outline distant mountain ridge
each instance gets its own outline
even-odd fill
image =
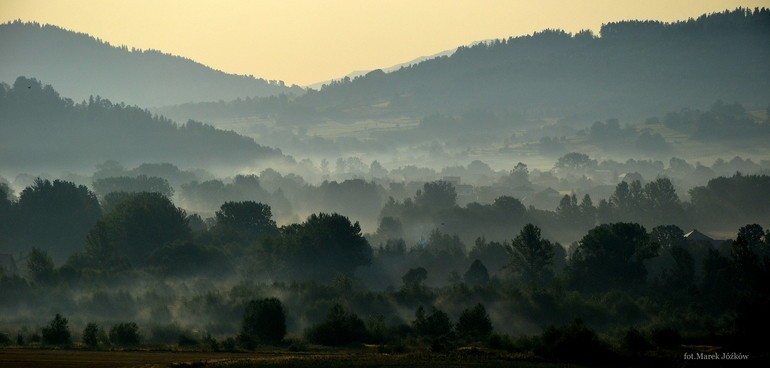
[[[454,53],[458,48],[454,48],[452,49],[443,51],[430,55],[417,57],[409,61],[384,68],[376,69],[375,70],[381,70],[385,72],[391,72],[396,71],[404,67],[408,67],[419,63],[428,60],[443,56],[448,56]],[[363,76],[374,70],[356,70],[356,71],[351,72],[339,79],[346,79],[344,78],[352,79]],[[311,84],[305,87],[316,89],[322,88],[324,84],[329,84],[337,79],[333,79]]]
[[[139,50],[113,46],[89,35],[66,30],[57,26],[16,21],[0,25],[0,82],[12,83],[19,75],[33,76],[54,85],[63,94],[79,102],[93,95],[99,95],[114,101],[147,107],[196,102],[227,100],[245,97],[262,97],[286,93],[302,93],[303,89],[297,86],[286,86],[280,81],[268,81],[259,78],[224,73],[189,59],[152,50]]]
[[[732,11],[704,15],[694,19],[671,23],[655,21],[626,21],[602,25],[599,37],[587,31],[571,34],[558,30],[547,30],[528,36],[514,37],[460,47],[450,56],[441,56],[391,72],[374,71],[358,78],[330,83],[316,93],[308,93],[297,98],[295,103],[321,111],[344,111],[365,106],[389,106],[384,111],[391,114],[422,114],[438,112],[454,113],[476,109],[541,117],[580,115],[600,119],[631,116],[646,117],[686,108],[701,108],[719,100],[766,107],[770,100],[770,10],[766,8],[752,10],[740,8]]]
[[[194,121],[178,125],[167,119],[137,107],[114,103],[97,97],[81,103],[75,103],[70,99],[61,97],[57,91],[34,78],[18,77],[11,86],[0,82],[0,169],[11,171],[79,170],[85,168],[92,169],[97,163],[114,159],[133,166],[146,162],[172,162],[183,166],[203,168],[214,166],[237,168],[268,162],[288,162],[293,161],[282,154],[280,150],[260,145],[250,138]]]

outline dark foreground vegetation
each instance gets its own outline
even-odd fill
[[[532,224],[517,225],[517,236],[499,242],[486,240],[481,233],[470,252],[451,228],[434,229],[428,238],[409,245],[394,234],[411,222],[407,214],[429,216],[427,209],[455,208],[452,186],[445,182],[427,183],[412,203],[391,217],[383,217],[378,233],[363,235],[359,225],[341,214],[314,213],[303,222],[277,227],[268,205],[251,201],[226,202],[207,223],[177,207],[165,195],[155,192],[110,192],[100,203],[87,187],[41,180],[21,193],[20,201],[0,201],[6,240],[19,239],[17,229],[35,229],[27,234],[83,234],[83,248],[70,249],[67,261],[57,267],[45,249],[33,248],[19,271],[4,269],[0,281],[0,306],[4,313],[0,345],[20,347],[62,347],[99,350],[146,349],[245,352],[268,348],[289,353],[328,351],[329,347],[359,349],[377,362],[377,354],[420,355],[558,362],[594,365],[681,363],[685,353],[711,352],[748,354],[753,360],[766,358],[766,346],[760,337],[770,326],[770,292],[766,284],[770,271],[770,232],[753,223],[739,228],[735,240],[715,241],[686,236],[676,225],[645,226],[632,222],[601,223],[599,216],[581,238],[567,248],[544,238],[540,228]],[[514,198],[499,198],[484,217],[499,227],[511,219]],[[667,203],[651,199],[661,183],[656,181],[639,193],[653,209],[674,215],[655,206]],[[27,202],[44,192],[37,207]],[[47,216],[71,218],[71,223],[56,221]],[[622,203],[618,193],[610,202]]]

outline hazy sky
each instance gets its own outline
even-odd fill
[[[286,81],[302,85],[340,77],[352,71],[385,67],[480,40],[521,35],[548,28],[559,28],[574,32],[584,29],[598,30],[602,23],[630,19],[678,20],[741,6],[754,7],[770,6],[770,1],[664,0],[621,1],[617,0],[541,0],[535,1],[491,0],[460,1],[446,0],[386,0],[372,1],[324,0],[230,1],[92,0],[0,0],[0,22],[17,19],[47,23],[90,34],[114,44],[145,49],[150,48],[187,57],[224,71]]]

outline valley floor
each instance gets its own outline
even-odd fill
[[[520,357],[475,351],[446,354],[420,353],[396,354],[382,354],[364,351],[338,351],[299,353],[282,351],[270,351],[251,353],[150,351],[101,351],[22,349],[0,349],[0,367],[34,368],[63,367],[93,368],[110,367],[226,367],[232,368],[261,367],[440,367],[444,368],[461,367],[559,367],[564,365],[524,361]]]

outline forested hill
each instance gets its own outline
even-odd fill
[[[249,165],[271,159],[286,159],[279,150],[258,145],[253,139],[241,136],[233,132],[220,130],[198,122],[190,121],[180,127],[164,117],[154,115],[137,107],[113,103],[106,99],[92,98],[87,102],[77,103],[62,97],[49,85],[44,85],[36,79],[19,77],[12,86],[0,83],[0,167],[6,170],[74,170],[80,168],[93,168],[96,163],[111,159],[118,159],[122,162],[172,162],[182,165],[201,167],[215,164],[227,167]]]
[[[19,75],[34,76],[53,84],[65,95],[80,101],[97,94],[109,98],[113,101],[149,107],[192,102],[227,100],[242,97],[266,96],[284,93],[302,93],[302,89],[296,86],[288,87],[281,82],[269,82],[263,79],[224,73],[188,59],[151,50],[147,51],[116,47],[86,34],[73,32],[55,26],[17,21],[0,25],[0,82],[12,83]]]
[[[627,21],[603,25],[600,35],[584,32],[572,34],[557,30],[548,30],[528,36],[497,40],[460,48],[452,55],[433,59],[390,73],[375,71],[358,78],[339,81],[297,98],[279,109],[268,103],[249,101],[231,104],[230,108],[254,114],[255,110],[274,108],[279,113],[327,114],[332,117],[353,113],[403,114],[421,116],[437,112],[452,113],[483,109],[491,112],[540,117],[583,117],[587,119],[626,118],[644,118],[686,108],[705,108],[717,100],[742,103],[749,108],[765,108],[770,100],[770,9],[739,9],[674,23],[650,21]]]

